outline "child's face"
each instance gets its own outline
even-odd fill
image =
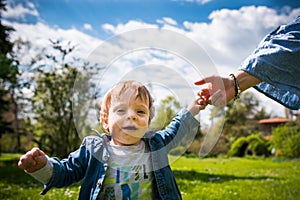
[[[115,144],[120,145],[134,145],[139,143],[141,139],[145,134],[148,129],[150,113],[149,108],[149,102],[145,102],[140,98],[136,98],[135,91],[129,90],[120,96],[120,98],[111,101],[111,106],[109,110],[109,113],[107,125],[109,129],[110,134],[111,134]]]

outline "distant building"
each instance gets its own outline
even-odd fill
[[[263,119],[259,121],[260,127],[260,128],[264,134],[266,136],[271,135],[273,129],[279,126],[280,125],[284,124],[288,122],[291,122],[292,120],[288,118],[271,118],[267,119]]]

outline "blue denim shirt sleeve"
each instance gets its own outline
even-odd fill
[[[240,68],[242,70],[249,73],[262,80],[262,82],[254,87],[254,88],[274,100],[291,109],[300,109],[300,15],[295,20],[288,24],[280,26],[265,37],[254,51],[242,64]]]
[[[52,178],[51,178],[49,183],[44,185],[44,189],[41,194],[45,194],[47,191],[53,187],[58,187],[58,188],[62,187],[67,186],[82,179],[84,177],[89,157],[87,154],[90,152],[86,151],[85,145],[81,145],[81,147],[76,151],[70,154],[68,158],[60,161],[58,158],[50,158],[50,160],[53,165],[53,173]]]
[[[100,185],[96,181],[103,181],[106,169],[106,164],[108,157],[107,151],[104,151],[103,146],[102,139],[99,137],[89,136],[84,139],[79,149],[69,155],[67,159],[60,160],[56,158],[50,158],[53,165],[53,174],[50,182],[44,185],[44,189],[41,193],[42,195],[47,193],[52,187],[64,187],[83,179],[83,182],[80,190],[79,199],[86,199],[87,196],[92,195],[97,195],[100,189]]]
[[[159,131],[156,133],[156,137],[151,140],[159,139],[157,140],[161,141],[157,143],[159,143],[165,147],[166,147],[167,151],[177,146],[181,141],[185,139],[188,140],[193,140],[197,132],[197,128],[199,127],[199,123],[192,115],[187,109],[182,109],[172,120],[168,126],[163,130]],[[157,147],[157,149],[163,148],[162,147],[162,146]]]
[[[169,165],[168,156],[168,151],[173,148],[177,146],[183,140],[188,143],[187,139],[191,141],[193,140],[199,126],[199,122],[194,118],[188,110],[184,109],[183,108],[165,129],[160,131],[156,132],[155,136],[150,139],[150,146],[152,162],[157,187],[157,191],[160,199],[182,199],[181,195],[174,176]]]

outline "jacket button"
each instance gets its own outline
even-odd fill
[[[108,161],[109,157],[108,159],[108,156],[104,156],[103,159],[104,162]]]
[[[97,182],[97,185],[98,187],[101,186],[101,182]]]

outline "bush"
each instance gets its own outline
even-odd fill
[[[268,146],[268,142],[259,134],[253,134],[249,136],[248,135],[247,139],[249,143],[249,144],[247,148],[247,153],[248,155],[263,156],[267,156],[269,155]]]
[[[282,152],[283,156],[294,158],[296,157],[300,157],[300,142],[299,144],[300,138],[300,132],[296,126],[294,126],[290,127],[286,125],[284,126],[280,126],[273,130],[273,136],[272,140],[273,144],[276,149],[277,152],[280,151]]]
[[[246,148],[247,150],[248,142],[246,137],[241,137],[237,139],[232,145],[230,150],[228,154],[228,156],[232,157],[236,156],[239,157],[243,157],[245,154]]]
[[[267,156],[269,155],[268,146],[268,142],[259,134],[253,134],[246,137],[241,137],[236,140],[232,145],[230,151],[229,150],[228,156],[233,157],[242,157],[246,155],[263,156]]]

